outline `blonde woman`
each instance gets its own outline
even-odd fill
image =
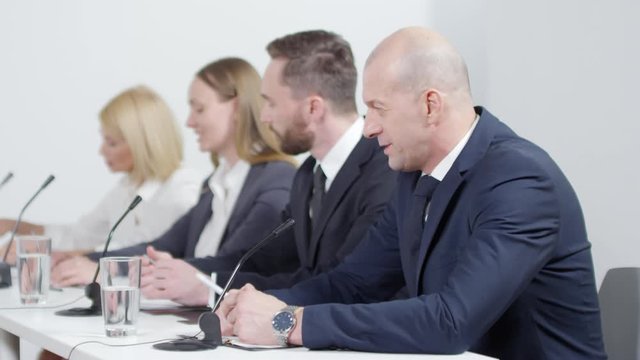
[[[200,180],[195,172],[181,168],[183,144],[174,116],[167,105],[155,92],[144,86],[137,86],[126,90],[110,100],[100,112],[100,123],[102,138],[100,152],[111,172],[125,174],[122,178],[102,199],[93,210],[81,217],[72,225],[42,225],[22,222],[17,232],[51,235],[54,250],[75,250],[70,253],[87,252],[101,248],[110,229],[137,194],[144,199],[119,226],[118,231],[113,234],[110,250],[152,240],[163,233],[196,202],[200,188]],[[15,220],[0,220],[0,233],[13,228]]]
[[[174,299],[174,293],[185,293],[184,289],[204,290],[196,278],[198,260],[207,257],[219,258],[230,271],[236,262],[251,246],[264,237],[282,221],[281,214],[289,198],[289,192],[295,171],[293,159],[279,151],[279,141],[267,125],[258,120],[262,102],[260,91],[261,77],[247,61],[237,58],[224,58],[207,65],[196,74],[189,89],[190,114],[186,124],[196,132],[201,151],[210,153],[215,166],[213,174],[206,180],[198,203],[163,235],[148,244],[141,244],[110,252],[112,256],[146,254],[156,261],[154,266],[148,263],[143,271],[142,288],[145,297]],[[89,283],[95,270],[100,253],[96,252],[85,257],[77,257],[64,261],[54,268],[51,281],[61,286]],[[261,250],[274,254],[270,263],[254,263],[250,260],[245,264],[246,268],[265,273],[282,271],[282,267],[298,261],[294,242],[280,245],[275,242]]]

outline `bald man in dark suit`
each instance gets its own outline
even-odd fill
[[[485,108],[473,106],[466,67],[460,55],[441,35],[423,28],[406,28],[387,37],[368,58],[364,75],[364,99],[368,108],[364,135],[377,139],[393,169],[401,172],[392,202],[358,247],[336,269],[286,289],[263,293],[248,285],[227,294],[218,311],[225,334],[236,334],[244,342],[263,344],[293,344],[314,348],[346,348],[363,351],[450,354],[471,351],[501,359],[605,359],[591,251],[579,202],[567,178],[544,150],[517,135]],[[409,291],[408,299],[387,301],[388,297],[404,285]]]

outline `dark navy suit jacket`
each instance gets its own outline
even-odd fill
[[[404,173],[399,177],[397,191],[381,219],[349,257],[334,270],[302,283],[292,289],[272,292],[288,304],[308,305],[304,311],[302,333],[304,345],[311,348],[337,347],[368,351],[431,353],[459,353],[468,350],[502,359],[605,359],[591,254],[582,213],[576,194],[559,168],[543,150],[520,137],[484,109],[477,108],[480,119],[467,144],[433,195],[426,224],[419,243],[406,237],[403,225],[419,173]],[[383,301],[405,283],[411,298],[395,301]]]
[[[225,270],[231,270],[240,257],[254,244],[266,235],[280,223],[281,214],[287,202],[295,170],[291,164],[280,161],[275,161],[252,165],[236,202],[219,246],[218,255],[226,259]],[[195,247],[204,228],[212,215],[212,203],[213,195],[205,181],[199,201],[165,233],[153,241],[109,252],[108,256],[128,256],[145,254],[147,245],[152,245],[158,250],[170,252],[174,258],[183,258],[200,270],[202,259],[194,258]],[[256,271],[271,273],[290,269],[297,264],[295,244],[284,244],[278,247],[274,246],[266,249],[272,254],[288,261],[281,261],[275,258],[265,259],[259,263],[248,261],[245,266]],[[98,252],[88,256],[94,260],[100,257]]]
[[[233,287],[239,287],[246,283],[251,283],[258,289],[268,289],[289,287],[300,281],[333,268],[360,242],[369,226],[375,222],[390,199],[395,183],[396,175],[388,166],[386,157],[379,148],[376,141],[362,138],[342,166],[324,197],[318,226],[310,233],[309,203],[313,182],[313,171],[316,161],[313,157],[309,157],[298,170],[294,178],[289,205],[284,213],[283,218],[291,217],[296,221],[293,231],[289,231],[275,241],[283,245],[295,244],[300,262],[294,271],[283,272],[271,276],[246,271],[238,273],[233,283]],[[260,262],[272,256],[268,251],[260,250],[253,255],[254,261]],[[218,272],[218,283],[223,284],[229,279],[229,273]],[[217,271],[215,263],[206,270]]]

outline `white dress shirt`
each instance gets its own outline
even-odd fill
[[[477,124],[479,119],[479,115],[476,115],[475,119],[470,128],[462,139],[458,143],[436,166],[430,175],[439,181],[442,181],[450,169],[457,158],[464,148],[467,143]],[[428,213],[430,204],[428,204],[425,213],[425,222],[427,221]],[[424,173],[423,172],[422,176],[429,175]]]
[[[329,189],[333,181],[351,153],[363,136],[364,122],[363,118],[359,117],[347,130],[334,145],[325,156],[322,160],[317,160],[316,167],[320,165],[326,177],[325,188],[325,193]]]
[[[240,158],[230,169],[226,160],[220,158],[220,163],[209,180],[209,186],[213,194],[212,205],[212,215],[203,230],[196,245],[194,254],[197,258],[216,255],[221,241],[234,208],[237,199],[240,193],[250,169],[250,164]]]
[[[91,249],[101,251],[112,227],[125,211],[137,194],[143,198],[142,202],[125,217],[113,234],[109,249],[113,250],[153,240],[168,230],[170,226],[197,202],[200,192],[201,179],[197,172],[179,167],[165,182],[153,181],[147,181],[137,188],[132,184],[127,176],[121,179],[106,195],[92,211],[82,216],[75,224],[63,225],[45,225],[44,230],[45,235],[51,236],[53,250]]]

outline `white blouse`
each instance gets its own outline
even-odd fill
[[[229,168],[228,163],[222,158],[220,158],[220,164],[216,169],[210,178],[208,184],[213,194],[212,205],[212,215],[203,230],[196,245],[194,253],[195,257],[215,256],[225,231],[227,224],[251,167],[246,161],[239,159],[233,166]]]
[[[106,195],[92,211],[82,216],[75,224],[59,225],[45,225],[44,233],[52,238],[52,249],[57,250],[90,249],[101,251],[112,227],[125,211],[132,201],[136,194],[142,196],[142,202],[125,217],[113,234],[109,249],[113,250],[153,240],[168,230],[172,224],[191,208],[197,201],[200,193],[201,183],[201,178],[195,171],[179,167],[165,182],[153,181],[147,181],[137,188],[130,182],[127,176],[120,180]]]

